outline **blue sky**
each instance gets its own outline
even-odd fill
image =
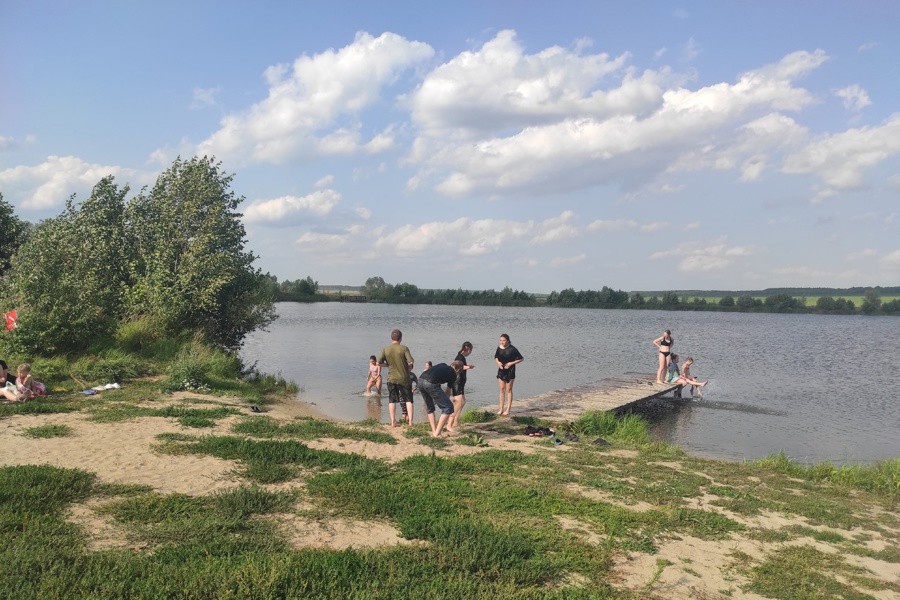
[[[420,2],[2,1],[0,11],[0,191],[21,217],[35,222],[59,213],[71,193],[82,199],[108,173],[137,192],[180,156],[213,155],[234,175],[233,192],[244,197],[243,218],[259,267],[283,280],[311,276],[322,284],[361,285],[370,276],[432,288],[553,290],[614,288],[628,290],[731,289],[807,286],[899,285],[900,276],[900,4],[889,2]]]

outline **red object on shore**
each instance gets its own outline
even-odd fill
[[[17,327],[17,311],[13,310],[3,314],[6,321],[6,330],[9,331]]]

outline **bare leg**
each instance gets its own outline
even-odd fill
[[[441,432],[448,420],[450,416],[442,413],[437,422],[437,425],[433,428],[432,433],[432,437],[439,437]]]
[[[433,413],[428,413],[427,417],[432,431],[434,430],[436,426],[434,413],[432,412]]]
[[[466,403],[465,395],[463,394],[452,398],[454,406],[454,412],[448,422],[447,429],[451,431],[455,428],[459,426],[459,420],[462,410]]]
[[[498,378],[499,392],[499,409],[497,413],[498,415],[502,415],[504,410],[505,400],[506,396],[505,389],[505,382]]]
[[[505,412],[502,414],[509,415],[510,413],[513,401],[513,391],[514,379],[511,379],[507,384],[507,391],[508,397]]]
[[[413,425],[413,404],[412,402],[408,402],[406,403],[408,418],[408,425],[411,426]]]
[[[390,401],[389,405],[389,413],[392,427],[397,427],[396,414],[396,403]]]
[[[659,356],[659,368],[657,374],[657,383],[665,384],[664,377],[668,364],[668,357],[663,355],[660,351]]]

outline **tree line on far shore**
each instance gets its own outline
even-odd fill
[[[366,296],[367,301],[385,303],[505,306],[549,306],[570,308],[641,309],[697,311],[752,312],[764,313],[900,315],[900,297],[882,302],[881,291],[900,292],[900,288],[866,288],[853,290],[863,296],[858,306],[853,300],[837,295],[820,295],[814,305],[807,305],[805,298],[778,291],[772,293],[760,292],[755,294],[723,292],[723,296],[708,299],[694,294],[671,291],[660,293],[625,292],[604,286],[599,290],[576,290],[569,288],[544,295],[536,295],[506,287],[501,290],[421,289],[411,283],[389,284],[381,277],[371,277],[352,293]],[[341,300],[344,293],[322,293],[318,282],[309,277],[294,281],[288,280],[280,282],[270,276],[268,281],[276,300],[302,302],[333,301]]]

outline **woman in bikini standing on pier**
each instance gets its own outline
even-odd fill
[[[659,366],[657,374],[657,383],[664,384],[664,379],[669,362],[669,358],[674,341],[671,336],[671,332],[667,328],[663,335],[653,341],[653,344],[658,348],[659,362]]]

